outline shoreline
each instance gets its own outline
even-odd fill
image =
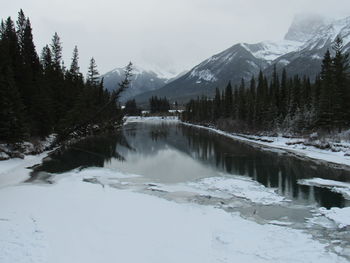
[[[332,168],[350,170],[350,157],[342,156],[338,153],[330,151],[318,149],[314,147],[305,147],[305,149],[293,148],[293,146],[284,144],[287,139],[283,141],[277,142],[280,137],[276,137],[277,141],[272,142],[260,141],[243,137],[243,136],[237,134],[233,134],[218,129],[196,124],[186,123],[175,117],[128,117],[123,125],[134,122],[146,122],[153,123],[160,122],[179,123],[191,127],[202,129],[239,141],[247,143],[255,147],[269,149],[274,149],[281,150],[285,153],[304,160],[309,160],[327,165],[331,165]],[[30,178],[30,168],[40,163],[52,153],[56,151],[59,147],[53,148],[55,149],[48,150],[36,155],[25,155],[24,159],[14,158],[0,161],[0,188],[20,183]]]
[[[30,178],[30,174],[32,170],[31,168],[42,163],[44,159],[48,157],[51,153],[55,152],[58,148],[53,148],[55,149],[48,150],[36,155],[25,155],[24,159],[18,158],[13,158],[6,160],[0,161],[0,189],[3,188],[22,183]]]
[[[289,140],[281,137],[276,137],[276,141],[269,142],[256,140],[243,137],[243,136],[233,133],[226,132],[215,128],[207,127],[206,126],[179,121],[182,124],[188,126],[207,130],[226,137],[230,138],[234,140],[248,143],[256,147],[264,147],[272,149],[276,149],[284,151],[286,153],[294,156],[300,158],[331,165],[334,167],[332,168],[350,170],[350,156],[341,156],[339,153],[326,150],[322,150],[315,147],[309,146],[305,146],[304,149],[294,147],[290,145],[284,144]]]
[[[324,150],[311,146],[299,145],[295,144],[287,145],[286,142],[291,142],[294,140],[299,140],[302,138],[296,139],[289,139],[281,137],[262,137],[256,136],[256,139],[251,139],[239,134],[232,133],[206,126],[181,121],[178,117],[140,117],[132,116],[127,118],[126,119],[125,124],[136,122],[146,122],[153,123],[160,122],[179,123],[191,127],[202,129],[213,132],[220,135],[225,136],[234,140],[248,143],[255,147],[269,149],[275,149],[283,151],[285,153],[300,159],[316,162],[330,166],[335,169],[339,169],[350,170],[350,156],[344,156],[345,152],[333,152],[330,150]]]

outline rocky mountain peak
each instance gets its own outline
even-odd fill
[[[296,41],[301,42],[305,42],[309,40],[315,33],[318,29],[326,24],[327,24],[327,19],[321,15],[317,15],[313,14],[314,15],[306,14],[299,14],[294,17],[294,18],[292,23],[287,33],[284,38],[286,40]]]

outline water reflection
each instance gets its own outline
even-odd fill
[[[152,140],[152,141],[156,141],[168,138],[170,126],[164,123],[163,124],[155,125],[154,126],[150,128],[150,136]]]
[[[222,173],[235,175],[248,176],[268,187],[277,188],[279,193],[296,202],[307,205],[316,203],[327,208],[334,206],[340,207],[349,206],[349,201],[345,200],[342,195],[324,188],[304,186],[297,184],[298,179],[317,177],[342,181],[350,180],[350,175],[348,171],[334,169],[308,161],[302,160],[279,153],[260,150],[248,145],[207,131],[176,124],[158,124],[130,123],[124,128],[122,133],[102,136],[87,139],[76,144],[61,152],[54,154],[51,161],[44,162],[36,171],[44,171],[52,173],[64,172],[80,167],[92,166],[116,168],[126,172],[141,174],[153,180],[168,183],[191,181],[211,176],[218,176]]]
[[[258,150],[254,147],[242,142],[233,141],[227,138],[200,130],[186,127],[183,127],[182,131],[185,137],[187,137],[190,148],[195,152],[194,156],[204,162],[214,165],[219,169],[227,173],[237,175],[248,176],[268,187],[277,188],[279,193],[291,199],[298,200],[308,204],[316,202],[322,206],[329,208],[333,206],[342,207],[350,205],[349,201],[345,200],[341,194],[333,192],[324,188],[304,186],[298,184],[296,180],[300,179],[317,177],[334,180],[345,181],[349,181],[350,175],[348,171],[330,168],[325,165],[318,165],[311,161],[306,161],[280,153]]]
[[[94,166],[95,167],[103,167],[107,161],[107,163],[113,161],[111,160],[125,161],[125,157],[118,152],[118,147],[122,147],[126,148],[130,151],[136,151],[129,144],[123,132],[120,132],[116,134],[106,134],[85,139],[54,153],[50,156],[51,160],[43,162],[41,166],[37,167],[34,171],[34,174],[41,171],[52,173],[63,173],[77,168]],[[128,137],[132,137],[132,133],[128,133]]]

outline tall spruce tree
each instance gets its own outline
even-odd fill
[[[224,100],[224,114],[226,118],[228,118],[233,115],[233,98],[231,82],[229,82],[227,86],[226,85]]]
[[[92,57],[90,60],[90,62],[87,75],[87,83],[92,86],[96,86],[98,84],[99,76],[99,71],[98,73],[96,62],[94,58]]]
[[[284,119],[287,113],[288,98],[287,79],[287,75],[286,70],[287,69],[283,68],[281,80],[280,91],[280,107],[279,107],[281,115],[281,118]]]
[[[72,60],[71,63],[69,71],[73,76],[78,77],[80,73],[80,69],[78,63],[79,58],[79,54],[77,46],[75,46],[73,52]]]
[[[55,71],[59,73],[61,73],[62,69],[61,67],[62,63],[62,50],[63,50],[61,41],[59,36],[56,31],[52,39],[51,47],[53,66]]]
[[[24,47],[24,39],[25,31],[27,24],[27,19],[22,9],[21,8],[18,14],[18,18],[16,23],[16,27],[17,31],[16,31],[18,39],[19,47],[20,45],[21,51],[22,51]]]
[[[20,95],[15,83],[13,76],[13,72],[9,66],[3,66],[0,72],[0,141],[4,142],[13,143],[22,141],[28,137],[28,132],[25,120],[25,109]]]
[[[349,58],[349,54],[343,54],[343,40],[338,36],[333,46],[333,49],[335,53],[332,63],[333,82],[334,88],[333,113],[333,121],[334,125],[339,131],[346,126],[348,120],[348,102],[349,104],[348,95],[348,82]]]
[[[329,131],[332,129],[333,115],[333,96],[334,92],[332,68],[332,60],[331,55],[329,49],[325,54],[322,62],[321,73],[320,78],[321,76],[321,84],[320,97],[318,117],[318,125],[323,128]]]
[[[247,110],[247,122],[249,127],[252,128],[255,124],[256,118],[255,114],[256,100],[256,86],[255,79],[253,76],[250,81],[250,86],[248,91],[247,92],[246,96],[247,100],[246,104]]]
[[[221,101],[221,97],[220,90],[217,88],[216,88],[214,100],[213,119],[215,121],[217,121],[221,115],[222,110]]]

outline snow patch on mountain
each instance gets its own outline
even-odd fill
[[[282,60],[278,61],[278,63],[284,66],[288,65],[288,64],[291,62],[285,59],[280,59]]]
[[[209,82],[213,82],[217,81],[217,79],[214,75],[209,69],[203,70],[194,69],[191,73],[189,77],[192,78],[198,78],[197,82],[203,80]]]
[[[166,82],[170,81],[168,80],[173,80],[184,74],[184,71],[179,73],[173,70],[163,70],[156,66],[144,66],[137,64],[133,64],[132,71],[134,78],[138,78],[139,75],[150,74],[148,75],[153,75],[155,78],[163,80]],[[118,67],[104,74],[103,77],[109,77],[114,74],[116,74],[119,76],[123,77],[124,75],[125,67]],[[155,80],[152,77],[153,81]]]
[[[322,60],[322,57],[316,54],[314,56],[313,54],[311,58],[314,59],[318,60]]]
[[[295,41],[286,40],[282,40],[277,42],[267,41],[261,42],[257,44],[253,45],[247,44],[242,44],[243,48],[244,47],[256,57],[256,58],[265,60],[270,61],[272,61],[283,55],[291,52],[296,51],[301,47],[303,43]]]
[[[254,68],[259,69],[259,67],[255,62],[251,61],[248,61],[246,62]]]
[[[152,70],[154,69],[147,69],[138,65],[133,65],[132,70],[133,68],[132,73],[134,77],[137,77],[139,75],[145,74],[145,73],[153,75],[156,77],[158,77],[160,79],[168,79],[168,78],[164,76],[167,74],[156,71]],[[125,68],[116,68],[111,71],[105,74],[104,76],[109,76],[114,73],[115,74],[117,74],[121,76],[124,76],[124,72]]]

